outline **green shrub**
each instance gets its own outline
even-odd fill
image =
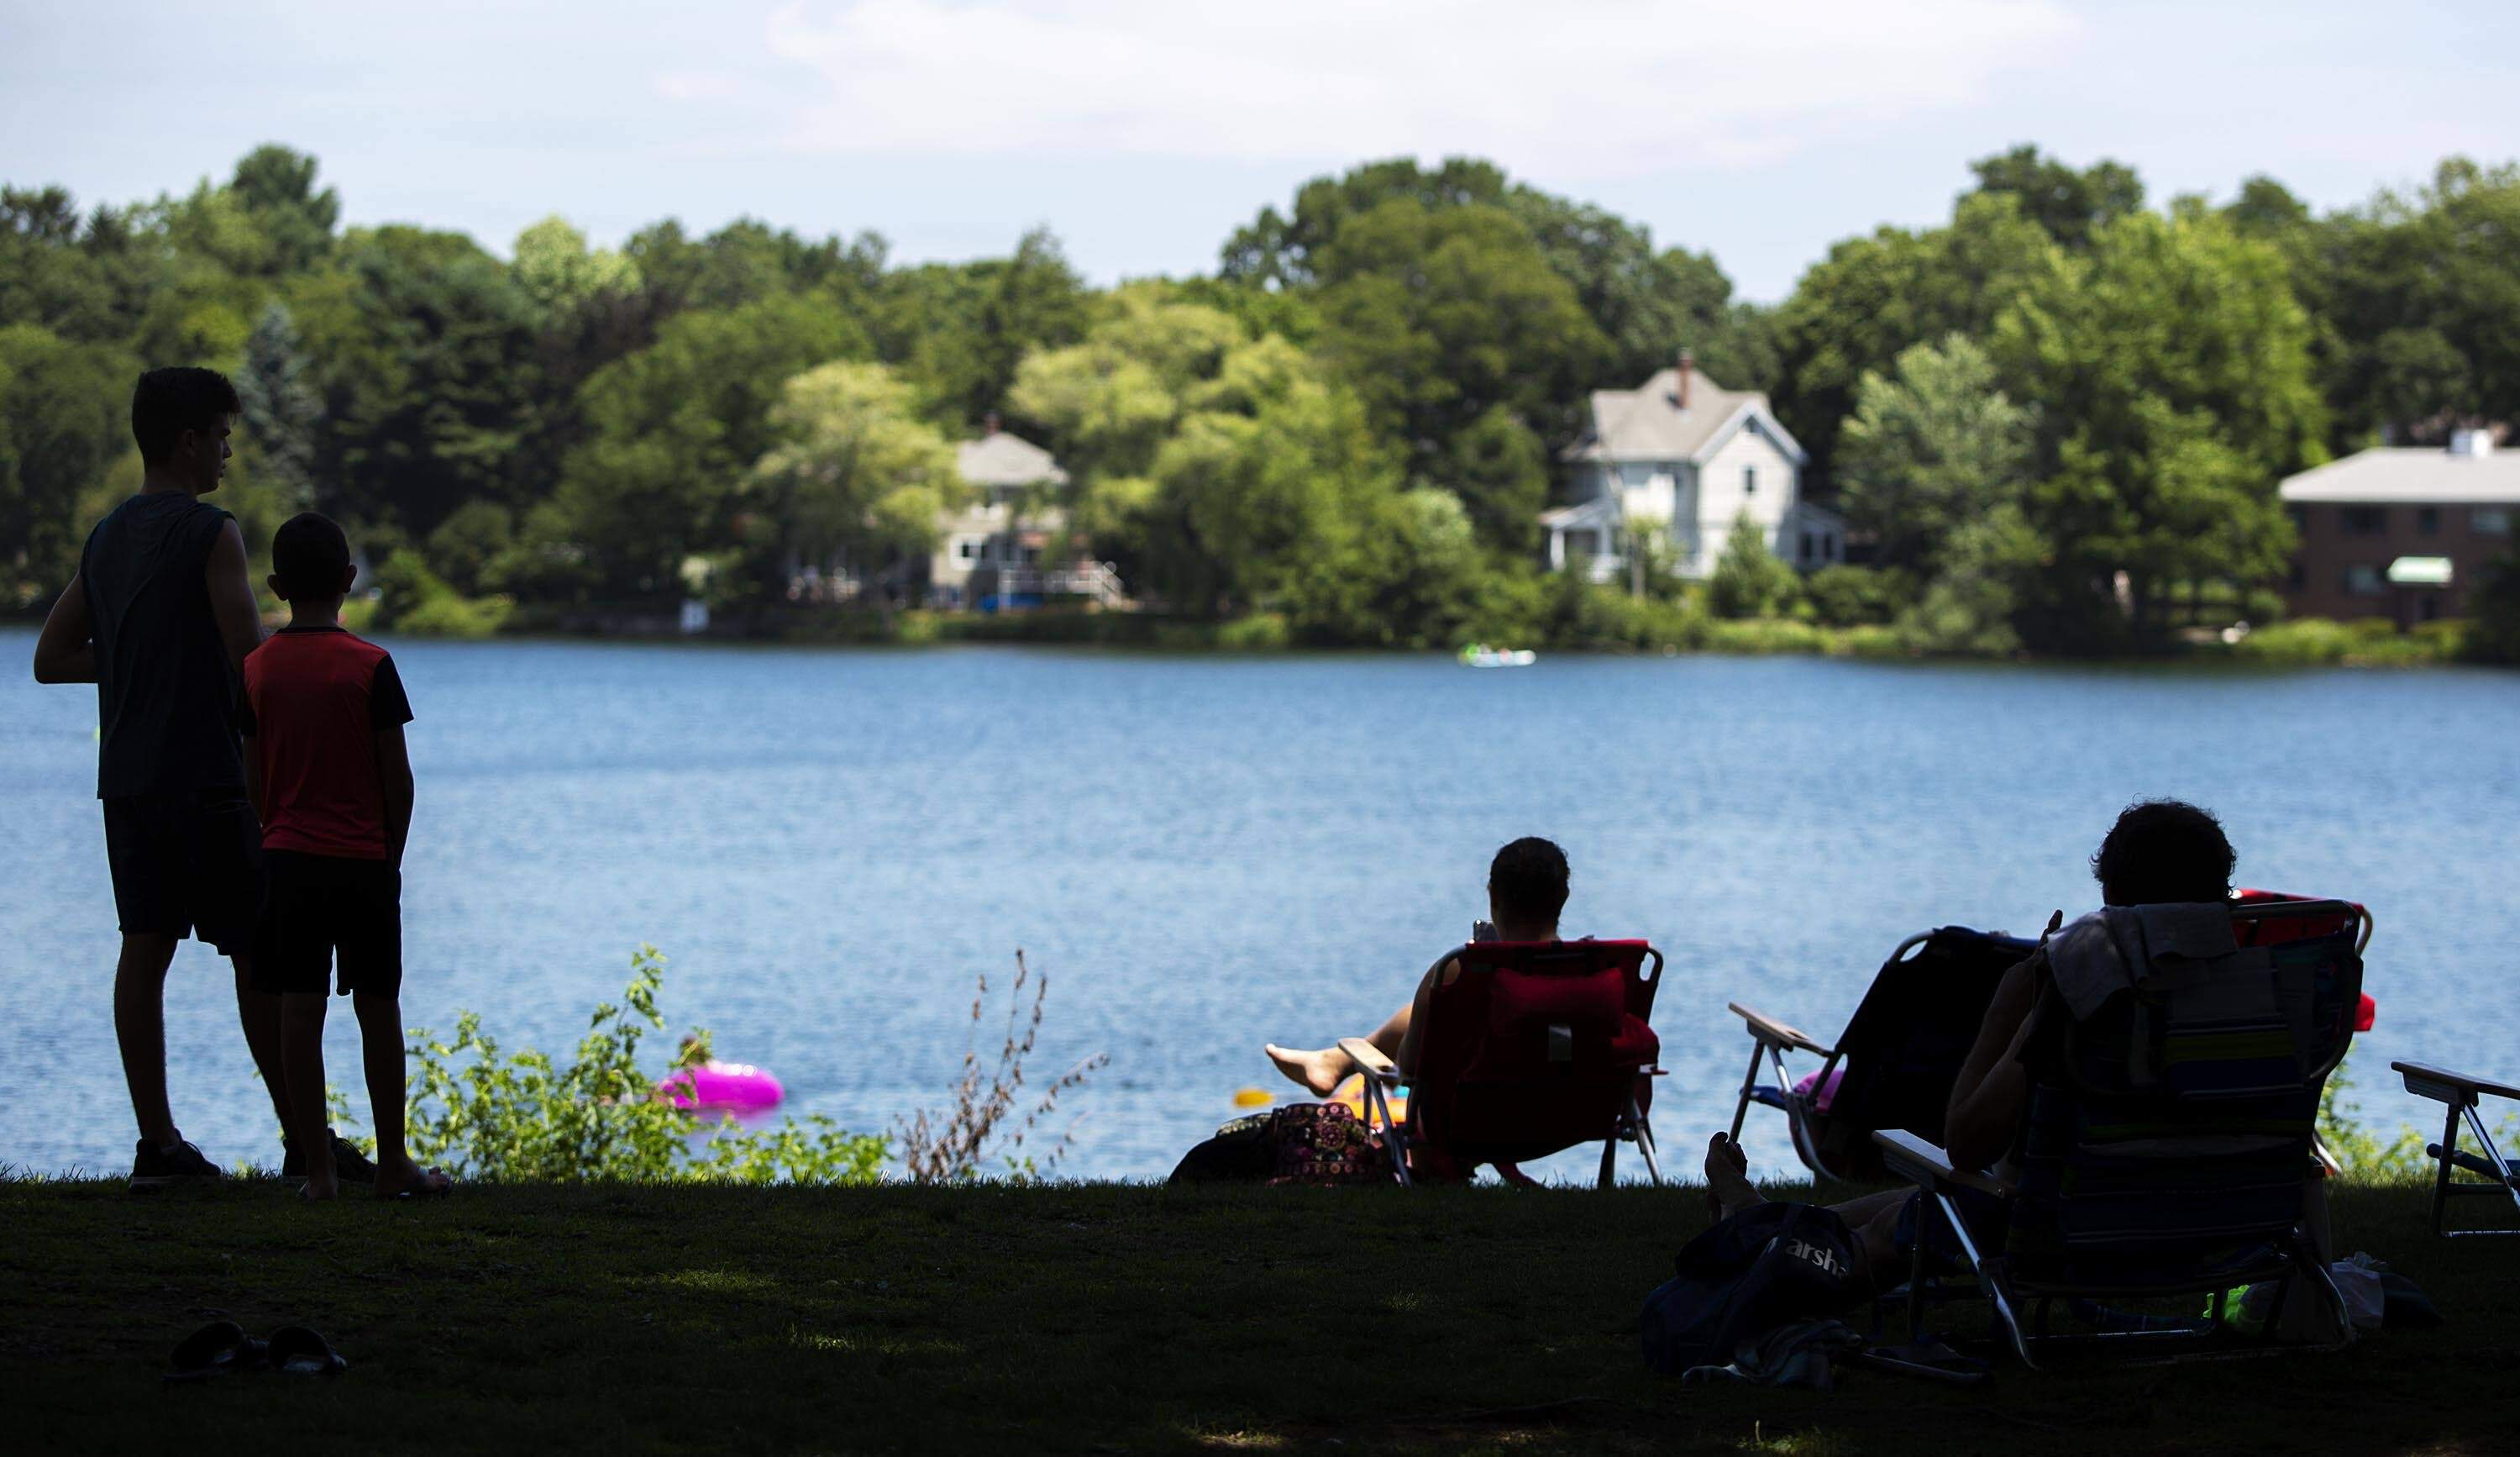
[[[888,1147],[882,1137],[842,1132],[829,1118],[786,1119],[774,1130],[746,1130],[727,1117],[708,1127],[694,1111],[675,1108],[653,1091],[663,1076],[707,1060],[708,1035],[695,1032],[669,1066],[652,1072],[638,1065],[644,1035],[665,1025],[656,1006],[665,958],[645,944],[634,955],[623,1005],[599,1004],[571,1061],[563,1066],[537,1049],[505,1055],[473,1012],[461,1013],[453,1041],[441,1041],[426,1028],[412,1029],[408,1136],[412,1155],[469,1179],[569,1182],[594,1180],[867,1183],[877,1180]]]
[[[1889,659],[1909,656],[1908,649],[1896,628],[1878,625],[1863,625],[1846,629],[1835,637],[1828,651],[1838,655],[1869,659]]]
[[[373,573],[377,594],[369,627],[414,635],[478,639],[495,635],[505,624],[514,607],[513,599],[501,596],[467,599],[432,571],[419,553],[405,547],[392,553]]]
[[[2282,665],[2317,665],[2343,662],[2356,646],[2354,634],[2342,624],[2326,618],[2305,617],[2275,623],[2252,631],[2233,645],[2233,655],[2244,660]]]
[[[1802,592],[1800,575],[1770,550],[1762,532],[1745,511],[1737,516],[1707,584],[1708,607],[1717,617],[1736,619],[1779,616],[1791,611]]]
[[[1217,628],[1214,639],[1216,648],[1228,651],[1272,651],[1285,649],[1292,639],[1289,621],[1282,613],[1259,612],[1226,621]]]
[[[1710,652],[1753,655],[1822,653],[1833,641],[1827,633],[1812,624],[1787,618],[1758,618],[1745,620],[1717,620],[1709,624],[1704,645]]]
[[[1804,590],[1815,619],[1825,625],[1843,627],[1889,624],[1917,601],[1918,589],[1914,577],[1904,569],[1833,565],[1815,572],[1805,579]]]

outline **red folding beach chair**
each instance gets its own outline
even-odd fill
[[[1458,960],[1462,974],[1450,983],[1436,982],[1418,1029],[1419,1053],[1403,1122],[1393,1119],[1388,1096],[1404,1081],[1399,1070],[1372,1044],[1355,1037],[1340,1042],[1364,1073],[1368,1125],[1382,1136],[1398,1179],[1466,1180],[1480,1163],[1493,1164],[1509,1183],[1534,1184],[1516,1165],[1596,1140],[1604,1143],[1598,1182],[1610,1184],[1618,1143],[1635,1141],[1655,1183],[1661,1182],[1656,1152],[1645,1115],[1660,1043],[1648,1024],[1664,957],[1644,940],[1583,940],[1523,943],[1475,942],[1447,953],[1435,966]]]

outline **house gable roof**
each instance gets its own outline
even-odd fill
[[[1039,483],[1065,484],[1069,477],[1046,450],[1003,430],[975,440],[962,441],[957,448],[958,471],[966,481],[980,486],[1021,486]]]
[[[1664,368],[1634,390],[1596,390],[1590,394],[1592,425],[1587,436],[1564,454],[1568,460],[1705,460],[1742,428],[1756,429],[1799,466],[1808,458],[1802,448],[1775,418],[1765,392],[1725,390],[1701,370],[1693,372],[1687,408],[1680,405],[1678,370]]]
[[[2282,501],[2297,504],[2454,504],[2520,505],[2520,452],[2498,451],[2480,457],[2460,455],[2439,448],[2374,447],[2286,478],[2279,487]]]

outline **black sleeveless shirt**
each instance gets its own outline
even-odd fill
[[[242,794],[245,782],[237,726],[237,687],[227,649],[212,614],[205,579],[207,557],[231,515],[181,491],[135,494],[104,519],[91,533],[81,557],[80,578],[91,620],[100,699],[99,798],[153,795]]]

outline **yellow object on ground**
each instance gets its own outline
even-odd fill
[[[1238,1108],[1253,1108],[1266,1107],[1275,1101],[1275,1095],[1268,1091],[1254,1087],[1246,1087],[1237,1091],[1234,1097],[1234,1105]]]
[[[1367,1120],[1367,1106],[1364,1094],[1364,1084],[1362,1076],[1352,1076],[1338,1085],[1328,1101],[1345,1106],[1361,1120]],[[1403,1123],[1407,1121],[1408,1094],[1404,1091],[1391,1094],[1387,1097],[1388,1108],[1393,1118]]]

